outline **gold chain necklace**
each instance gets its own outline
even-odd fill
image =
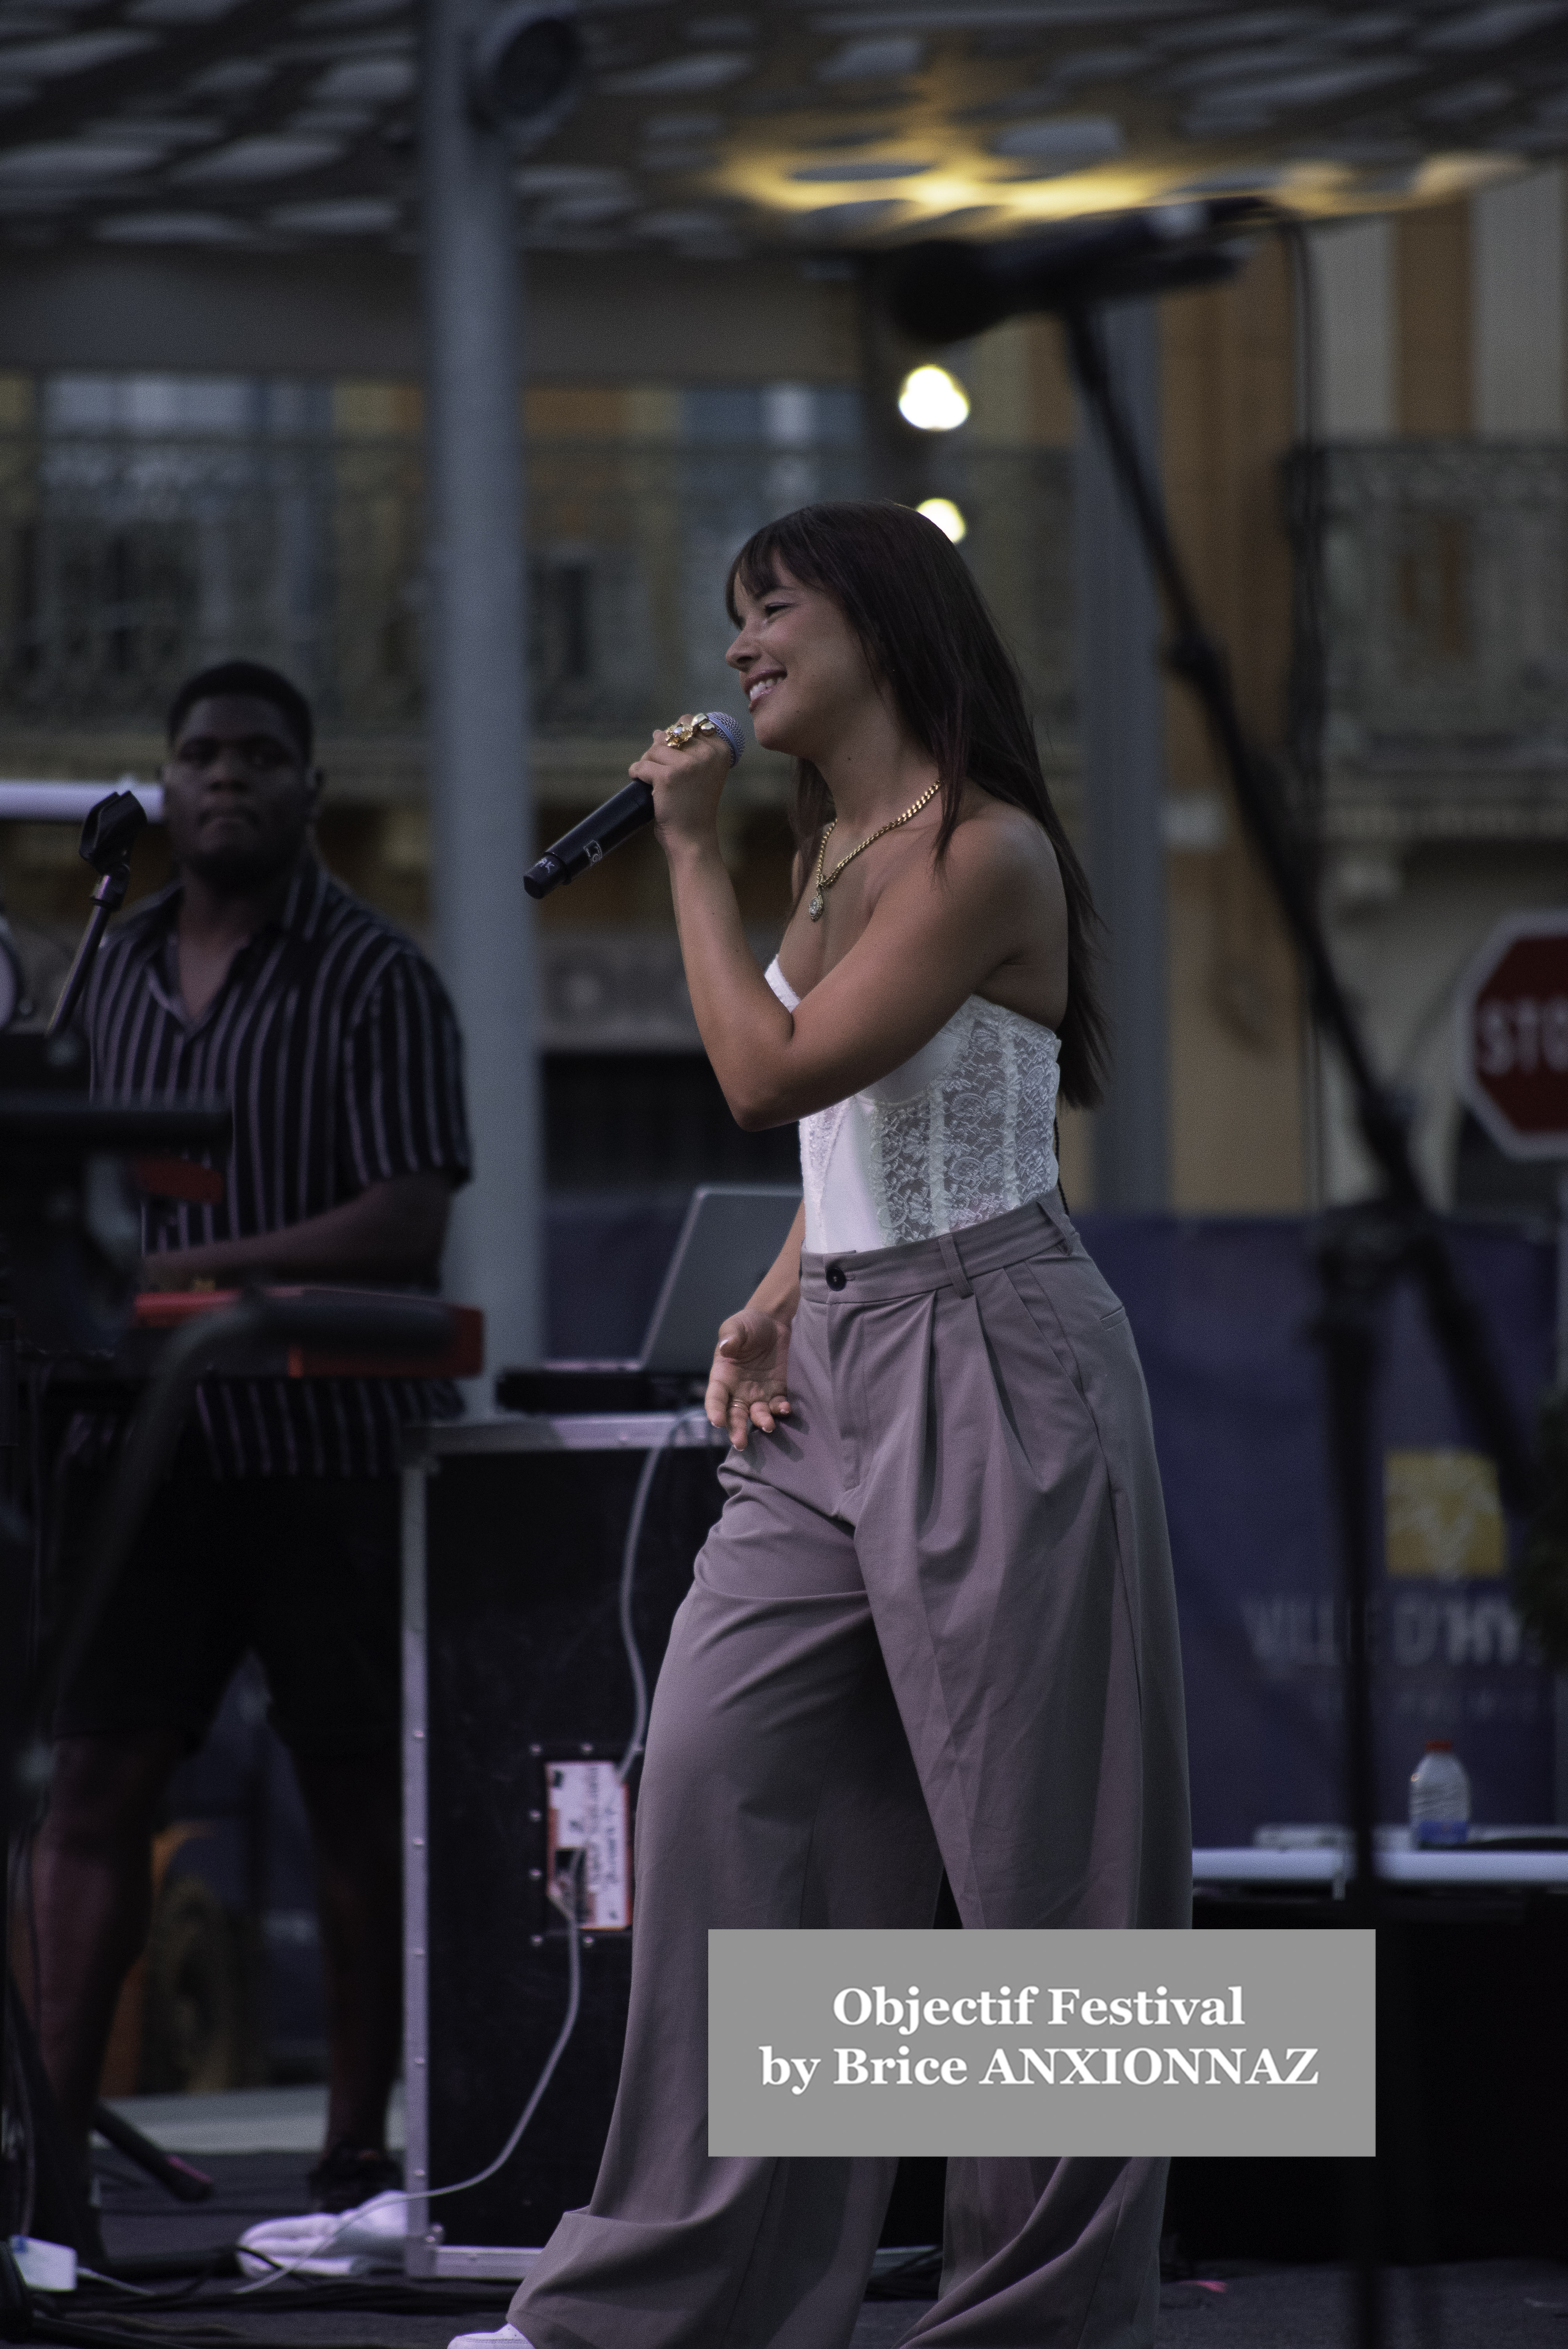
[[[830,874],[823,874],[826,847],[838,821],[836,816],[830,822],[823,833],[819,854],[815,891],[808,905],[809,917],[814,922],[820,919],[825,909],[826,893],[852,862],[875,841],[907,823],[925,807],[940,790],[940,781],[932,786],[904,812],[870,834],[837,864]]]

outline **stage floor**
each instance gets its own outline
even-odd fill
[[[93,2287],[49,2304],[57,2320],[81,2319],[88,2333],[111,2313],[129,2318],[144,2342],[208,2348],[215,2318],[234,2349],[276,2343],[293,2349],[441,2349],[455,2332],[501,2324],[510,2286],[410,2285],[377,2279],[357,2285],[316,2284],[302,2301],[300,2286],[287,2283],[235,2302],[233,2282],[214,2281],[177,2311]],[[111,2258],[134,2263],[227,2245],[256,2220],[301,2210],[312,2148],[293,2146],[245,2152],[211,2152],[197,2144],[247,2121],[260,2135],[299,2135],[304,2100],[290,2091],[270,2112],[201,2115],[201,2100],[189,2100],[182,2127],[160,2116],[159,2137],[196,2158],[218,2186],[211,2202],[195,2207],[175,2205],[149,2179],[101,2146],[97,2152],[105,2237]],[[1166,2283],[1162,2291],[1157,2349],[1355,2349],[1348,2278],[1335,2266],[1283,2268],[1229,2261],[1192,2282]],[[1389,2271],[1385,2349],[1495,2349],[1503,2343],[1562,2349],[1568,2341],[1568,2267],[1519,2260]],[[868,2301],[855,2332],[853,2349],[893,2349],[922,2312],[918,2302]],[[144,2099],[130,2106],[139,2124],[152,2117]]]
[[[328,2094],[324,2084],[248,2088],[201,2095],[139,2095],[111,2100],[112,2108],[160,2147],[192,2158],[263,2152],[319,2154],[325,2130]],[[400,2155],[404,2147],[404,2092],[401,2081],[395,2085],[389,2105],[387,2144]]]

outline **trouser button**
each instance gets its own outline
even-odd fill
[[[847,1285],[847,1277],[841,1267],[836,1263],[829,1266],[826,1269],[824,1277],[828,1287],[834,1291],[841,1291]]]

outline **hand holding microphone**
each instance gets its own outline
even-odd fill
[[[601,861],[608,852],[653,822],[655,810],[653,784],[640,777],[630,783],[552,845],[523,876],[525,892],[537,900]],[[679,752],[704,736],[722,739],[729,750],[729,762],[732,767],[742,754],[744,739],[738,720],[725,711],[710,711],[664,730],[665,746]]]

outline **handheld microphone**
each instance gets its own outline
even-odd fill
[[[528,895],[538,900],[600,862],[604,855],[654,820],[653,787],[640,779],[628,784],[552,844],[524,874],[523,885]],[[725,711],[708,711],[706,718],[728,746],[732,767],[742,754],[744,740],[738,720]]]

